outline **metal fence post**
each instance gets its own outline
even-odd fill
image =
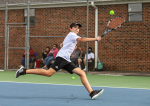
[[[29,69],[29,42],[30,28],[30,1],[28,1],[27,15],[27,41],[26,42],[27,46],[27,50],[26,48],[27,52],[27,60],[26,58],[27,62],[27,69]]]
[[[86,42],[86,75],[88,72],[88,42]],[[88,37],[88,18],[89,6],[88,0],[87,1],[87,39]]]
[[[6,68],[8,71],[8,66],[9,62],[8,64],[9,60],[8,61],[9,57],[9,26],[8,24],[8,28],[7,39],[7,68]]]
[[[5,8],[5,44],[4,48],[5,52],[4,61],[4,71],[6,71],[6,64],[7,60],[6,62],[7,50],[7,40],[6,42],[7,36],[7,5],[8,3],[6,1]]]

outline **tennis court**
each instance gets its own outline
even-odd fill
[[[106,106],[149,106],[150,102],[149,100],[150,98],[150,77],[132,76],[122,76],[100,75],[87,75],[87,77],[93,89],[99,89],[103,88],[104,89],[104,93],[99,97],[95,100],[91,100],[91,99],[88,93],[84,87],[81,83],[80,79],[77,75],[73,74],[73,75],[66,73],[56,73],[54,76],[50,77],[41,76],[35,75],[28,75],[22,76],[16,79],[15,76],[15,72],[9,71],[5,72],[0,72],[0,83],[1,87],[0,94],[0,106],[34,106],[59,106],[57,105],[66,106],[73,106],[77,105],[80,106],[84,105],[89,106],[98,106],[96,105]],[[74,76],[76,80],[71,80],[72,76]]]
[[[146,0],[41,0],[31,0],[27,1],[23,0],[15,1],[17,0],[1,0],[0,3],[0,35],[0,42],[1,40],[0,49],[0,102],[0,106],[150,106],[150,51],[149,25],[150,19],[150,1]],[[38,75],[30,74],[16,78],[15,75],[16,71],[21,64],[21,60],[24,59],[25,64],[25,68],[29,69],[34,68],[34,62],[39,59],[40,60],[44,58],[41,54],[45,52],[45,47],[49,46],[52,50],[53,44],[60,45],[64,40],[70,31],[81,37],[94,38],[93,42],[81,42],[76,45],[83,50],[81,53],[85,54],[80,58],[84,59],[87,53],[93,52],[94,56],[92,65],[92,69],[87,70],[90,66],[84,64],[85,68],[87,68],[86,73],[88,80],[94,90],[104,89],[104,93],[93,101],[88,92],[82,84],[79,76],[75,74],[63,73],[57,72],[51,77],[47,77]],[[30,58],[29,47],[31,46],[36,54],[34,61],[30,64],[28,60]],[[79,34],[79,27],[77,31],[72,30],[71,23],[76,23],[76,26],[82,26]],[[119,75],[120,72],[136,73],[137,76]],[[94,73],[100,72],[94,69],[103,70],[105,74],[90,74],[90,71]],[[101,68],[98,68],[98,63],[103,62],[105,65],[101,64]],[[115,71],[115,75],[109,75],[109,71],[111,72]],[[92,47],[93,51],[88,51],[88,47]],[[21,57],[23,52],[26,53],[25,57]],[[103,37],[101,42],[99,36]],[[75,76],[75,80],[71,78]],[[61,50],[61,45],[58,49]],[[75,42],[70,43],[71,45]],[[64,53],[68,51],[67,49]]]

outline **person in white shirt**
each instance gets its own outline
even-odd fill
[[[94,59],[94,53],[92,52],[92,48],[90,46],[88,49],[88,62],[92,62]],[[86,54],[85,57],[83,60],[85,67],[83,70],[84,71],[86,71]],[[79,68],[81,69],[81,65],[82,59],[78,59]]]
[[[42,69],[26,69],[23,67],[17,70],[16,74],[16,78],[17,78],[21,75],[30,74],[35,74],[47,76],[51,76],[56,72],[61,69],[64,69],[70,73],[75,73],[80,76],[80,78],[83,84],[89,93],[92,99],[94,99],[101,95],[103,93],[104,89],[97,90],[93,90],[90,85],[87,79],[85,72],[83,71],[74,64],[71,62],[70,57],[75,48],[77,41],[83,42],[94,41],[100,41],[101,39],[101,37],[93,38],[89,38],[81,37],[77,35],[81,26],[80,24],[76,23],[72,23],[70,26],[70,31],[68,35],[65,38],[63,42],[62,47],[57,54],[55,61],[52,65],[48,70]]]

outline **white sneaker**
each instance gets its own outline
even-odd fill
[[[81,66],[78,67],[81,69]]]
[[[86,71],[86,68],[84,68],[83,71]]]

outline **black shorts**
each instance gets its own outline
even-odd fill
[[[53,68],[57,73],[58,70],[63,69],[67,71],[72,74],[73,73],[72,70],[78,67],[74,64],[75,63],[69,62],[61,57],[56,57],[55,61],[52,65],[51,68]]]

